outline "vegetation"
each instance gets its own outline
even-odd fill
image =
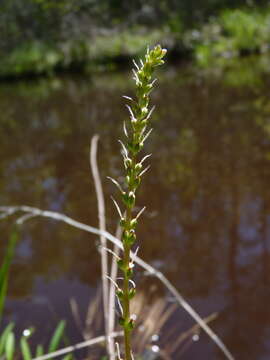
[[[200,64],[204,65],[208,65],[217,59],[220,63],[224,63],[231,58],[257,53],[264,53],[269,51],[270,27],[270,8],[261,10],[249,9],[239,9],[222,11],[219,16],[213,19],[207,24],[202,27],[200,31],[191,33],[190,38],[194,48],[196,57]]]
[[[78,3],[74,0],[63,0],[55,2],[51,0],[32,0],[28,1],[14,0],[2,0],[0,7],[0,78],[46,74],[49,75],[56,71],[87,71],[100,68],[110,68],[121,61],[141,55],[147,43],[154,43],[161,42],[176,54],[186,58],[191,52],[199,63],[205,65],[217,58],[226,59],[232,56],[246,55],[251,52],[264,52],[268,50],[270,12],[266,1],[257,2],[256,7],[245,0],[231,1],[232,0],[185,1],[164,0],[157,3],[148,0],[143,3],[135,0],[130,7],[123,0],[111,1],[82,0]]]
[[[15,326],[13,322],[8,324],[3,330],[0,336],[0,356],[8,360],[12,360],[17,358],[19,353],[22,360],[30,360],[36,357],[42,356],[42,355],[56,351],[62,341],[64,337],[65,326],[66,324],[64,320],[61,320],[57,326],[50,340],[47,348],[40,344],[37,345],[34,353],[32,353],[31,348],[29,343],[29,339],[34,332],[34,328],[25,329],[22,335],[19,340],[19,346],[17,343],[14,330]],[[72,355],[69,354],[64,357],[65,360],[72,360]]]
[[[7,360],[12,360],[16,358],[19,351],[23,360],[30,360],[34,357],[42,356],[45,352],[50,353],[55,351],[63,340],[66,322],[63,320],[58,324],[48,345],[48,349],[46,351],[43,345],[37,344],[35,354],[32,355],[31,349],[29,343],[29,339],[35,330],[34,328],[26,329],[24,330],[22,335],[19,340],[19,346],[17,343],[14,330],[15,330],[15,323],[13,322],[8,323],[4,329],[0,333],[0,357],[3,357]],[[15,252],[15,248],[19,237],[19,229],[14,224],[2,264],[0,268],[0,325],[4,308],[7,292],[9,272],[12,260]],[[72,356],[69,354],[64,357],[65,360],[72,360]]]
[[[127,142],[121,142],[126,173],[125,182],[126,187],[125,191],[116,180],[112,180],[120,190],[122,201],[125,207],[125,211],[122,215],[119,206],[115,203],[121,217],[120,224],[123,230],[122,243],[123,241],[123,258],[118,260],[119,269],[123,272],[123,286],[118,288],[117,295],[122,306],[122,316],[120,319],[120,324],[124,330],[125,352],[125,360],[132,360],[132,355],[130,334],[134,326],[134,320],[130,316],[130,301],[135,295],[135,286],[132,280],[133,274],[133,261],[130,254],[132,248],[136,240],[136,235],[135,231],[138,219],[144,208],[134,217],[133,213],[136,201],[136,192],[141,182],[142,175],[147,171],[148,167],[143,169],[143,163],[150,155],[146,155],[142,160],[138,160],[138,155],[144,147],[144,143],[150,134],[152,129],[148,130],[148,121],[152,112],[149,108],[149,96],[153,89],[154,80],[152,79],[153,73],[156,67],[164,63],[163,58],[167,52],[158,45],[152,50],[147,52],[144,63],[143,61],[139,67],[135,62],[136,69],[134,69],[134,79],[136,83],[136,100],[128,98],[131,102],[131,106],[128,106],[130,114],[130,123],[127,129],[124,122],[124,132],[127,138]]]
[[[125,215],[121,215],[121,224],[124,230],[123,234],[124,258],[119,260],[118,264],[124,274],[123,288],[118,288],[118,295],[124,311],[120,322],[124,328],[127,347],[127,352],[126,359],[131,358],[130,349],[128,344],[130,343],[129,336],[133,326],[133,322],[129,313],[129,300],[135,293],[133,287],[129,289],[129,284],[134,284],[131,282],[132,268],[132,262],[129,255],[135,236],[135,226],[140,213],[134,218],[133,213],[135,202],[135,191],[140,183],[140,179],[146,169],[142,170],[142,165],[147,156],[138,162],[137,154],[142,149],[144,142],[150,133],[146,129],[148,120],[152,112],[149,108],[149,95],[153,87],[152,74],[155,67],[162,64],[166,51],[158,46],[152,51],[148,51],[144,62],[137,66],[137,72],[135,69],[136,91],[137,98],[135,102],[131,100],[131,105],[130,109],[131,119],[130,126],[124,127],[126,135],[130,134],[127,141],[123,146],[124,156],[124,162],[126,170],[126,187],[125,192],[122,192],[122,200],[126,207],[126,211]],[[24,334],[21,343],[21,351],[25,360],[29,360],[32,355],[27,339],[30,334]],[[186,302],[179,296],[178,302],[189,312],[202,328],[208,329],[206,325],[201,325],[199,317],[187,307],[185,308],[182,304]],[[16,348],[12,328],[3,329],[10,334],[7,348],[12,349]],[[12,215],[17,211],[25,211],[27,207],[17,208],[17,210],[7,209],[1,206],[2,216]],[[211,331],[207,331],[222,349],[217,336],[212,335]],[[157,272],[159,279],[163,279],[163,283],[167,284],[161,272]],[[61,331],[57,329],[57,334],[62,333],[64,326],[63,322],[59,326]],[[153,269],[145,263],[147,272],[153,273]],[[9,351],[8,355],[11,359],[16,350]],[[57,246],[54,242],[53,247],[54,254],[57,254]],[[227,354],[227,358],[232,359],[225,347],[224,353]],[[168,289],[173,293],[176,298],[175,291],[172,292],[172,285]],[[41,353],[40,346],[34,349]],[[69,239],[69,236],[65,237],[65,245]],[[40,211],[37,211],[33,216],[40,215]],[[30,217],[22,216],[20,220],[25,219]],[[60,244],[60,254],[63,248]],[[51,345],[47,350],[51,352]],[[39,234],[39,240],[41,240],[41,234]],[[46,248],[48,248],[48,242],[46,242]],[[58,342],[54,339],[53,344]],[[48,171],[45,176],[48,178]],[[55,218],[59,220],[59,215]],[[84,229],[88,226],[84,224]],[[46,214],[53,212],[47,211]],[[57,339],[61,338],[58,334]]]
[[[9,240],[8,245],[4,258],[3,263],[0,269],[0,324],[3,312],[6,297],[7,291],[9,272],[10,267],[18,237],[17,229],[15,227],[12,232]]]
[[[62,44],[53,44],[51,45],[37,41],[33,41],[23,44],[2,59],[0,70],[0,77],[17,77],[29,75],[38,75],[45,74],[49,75],[56,71],[77,70],[86,72],[93,69],[104,68],[109,68],[116,62],[134,57],[143,52],[145,48],[145,43],[155,43],[161,38],[166,37],[160,31],[154,30],[149,33],[141,30],[141,32],[131,31],[124,31],[119,34],[99,35],[92,39],[85,39],[69,41]]]

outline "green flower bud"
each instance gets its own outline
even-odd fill
[[[158,45],[154,48],[153,52],[153,56],[156,57],[160,57],[162,54],[162,49],[160,45]]]
[[[123,241],[126,245],[131,246],[133,245],[136,239],[136,235],[134,230],[132,229],[130,230],[125,230],[123,234]]]
[[[122,259],[119,259],[117,262],[118,266],[120,270],[125,271],[125,268],[124,263]]]
[[[130,227],[131,229],[135,229],[135,228],[137,224],[137,219],[135,218],[133,219],[132,219],[130,223]]]
[[[124,318],[120,317],[118,321],[120,326],[124,327],[125,326],[125,322]]]
[[[162,49],[162,53],[161,57],[164,57],[166,54],[167,53],[167,49]]]
[[[135,296],[136,292],[135,288],[131,288],[133,289],[130,289],[129,294],[129,299],[131,299]]]
[[[127,224],[126,220],[123,218],[121,218],[119,223],[122,228],[126,228],[126,224]]]
[[[128,268],[127,272],[126,270],[126,274],[127,278],[131,278],[133,275],[133,270],[131,268]]]
[[[131,177],[132,176],[128,175],[126,177],[126,182],[130,187],[131,181]]]
[[[138,177],[134,179],[134,188],[136,188],[140,185],[141,181],[141,178]]]
[[[116,294],[120,300],[123,300],[123,291],[120,289],[119,288],[116,292]]]
[[[127,207],[131,209],[135,204],[135,196],[134,192],[130,191],[128,194],[125,192],[122,193],[122,198],[123,202]]]
[[[136,127],[139,122],[139,120],[135,118],[131,120],[131,123],[134,129],[136,129]]]
[[[137,163],[135,166],[135,171],[137,174],[141,172],[140,171],[142,170],[142,164],[141,163]]]
[[[148,110],[147,107],[143,107],[141,112],[141,116],[144,117],[148,114]]]
[[[127,330],[131,331],[132,330],[134,329],[134,320],[132,319],[131,318],[127,325]]]
[[[126,168],[130,168],[132,165],[132,160],[130,158],[126,158],[124,161],[124,164]]]

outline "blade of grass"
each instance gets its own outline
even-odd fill
[[[22,337],[20,341],[21,350],[22,354],[24,360],[30,360],[32,359],[32,355],[31,352],[30,347],[25,337]]]
[[[43,355],[44,354],[44,350],[42,345],[37,345],[36,352],[36,357],[39,357]]]
[[[6,360],[13,360],[13,358],[15,350],[15,337],[13,332],[9,332],[7,338],[5,345],[5,354]]]
[[[14,255],[15,246],[16,246],[19,237],[18,229],[14,226],[11,232],[6,253],[4,258],[3,263],[0,269],[0,323],[4,307],[7,292],[8,278],[8,274],[12,259]]]
[[[13,329],[15,324],[13,323],[9,323],[5,328],[2,333],[0,337],[0,356],[2,356],[3,355],[5,350],[5,346],[7,339],[8,335],[12,332]]]
[[[52,352],[56,351],[57,348],[59,344],[62,339],[64,332],[66,324],[67,323],[63,320],[61,320],[56,328],[49,345],[48,351],[49,353]]]

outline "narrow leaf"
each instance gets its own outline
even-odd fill
[[[144,161],[148,158],[152,156],[152,154],[147,154],[149,155],[144,156],[142,160],[140,162],[142,165]]]
[[[111,196],[111,197],[118,212],[121,219],[123,218],[123,215],[122,214],[119,206],[115,199]]]
[[[66,355],[65,356],[63,359],[64,360],[72,360],[73,359],[73,355],[70,353]]]
[[[5,352],[6,360],[13,360],[13,358],[15,350],[15,337],[13,332],[9,332],[7,338],[5,346]]]
[[[117,181],[117,180],[114,179],[108,176],[106,177],[113,182],[122,193],[123,191],[120,185]]]
[[[138,71],[140,70],[138,65],[134,59],[132,60],[135,67]]]
[[[148,171],[150,167],[150,165],[148,165],[139,175],[140,178],[145,172],[146,174],[146,171]]]
[[[63,336],[66,324],[67,323],[63,320],[61,320],[58,325],[53,335],[49,345],[48,352],[51,352],[56,351],[57,348]]]
[[[149,136],[151,133],[153,129],[151,128],[144,137],[142,141],[142,142],[146,142],[145,141]]]
[[[31,360],[32,358],[32,356],[29,344],[28,343],[28,342],[24,336],[23,336],[20,341],[21,350],[22,354],[24,360]]]
[[[3,263],[0,269],[0,322],[2,316],[5,300],[7,292],[8,278],[8,274],[11,263],[14,254],[16,243],[17,245],[18,237],[18,231],[16,226],[12,230],[9,240],[8,245],[5,256],[3,262]]]
[[[136,219],[138,219],[144,211],[146,209],[145,205],[139,212],[136,216]]]
[[[36,352],[36,357],[42,356],[44,354],[44,350],[42,345],[38,344],[40,345],[37,345]]]
[[[0,356],[2,356],[5,350],[5,346],[7,339],[8,336],[11,331],[12,333],[12,331],[14,327],[14,323],[9,323],[5,328],[2,333],[0,339]]]
[[[126,137],[128,138],[128,134],[126,126],[125,121],[123,123],[123,130]]]
[[[128,157],[128,150],[127,149],[121,140],[118,140],[122,147],[123,152],[126,158]]]

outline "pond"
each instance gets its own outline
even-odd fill
[[[267,359],[270,349],[270,315],[269,311],[270,295],[269,237],[270,233],[270,102],[269,97],[270,79],[266,70],[257,59],[250,59],[225,70],[201,71],[182,65],[171,66],[160,73],[158,86],[153,94],[152,102],[157,105],[152,122],[154,130],[147,144],[147,152],[152,153],[151,168],[144,178],[138,197],[138,204],[147,207],[138,229],[139,254],[142,258],[164,273],[203,318],[217,312],[217,318],[209,324],[220,336],[237,359]],[[60,212],[89,225],[98,226],[96,197],[89,165],[89,147],[91,136],[99,134],[98,162],[106,201],[106,218],[108,230],[114,234],[117,224],[117,214],[111,202],[110,195],[117,197],[117,190],[105,177],[110,176],[121,179],[123,168],[120,156],[118,139],[122,137],[122,124],[127,115],[122,95],[132,95],[133,83],[129,72],[95,74],[89,77],[67,76],[5,84],[1,84],[0,114],[0,205],[28,205]],[[5,321],[16,321],[18,333],[32,324],[37,328],[34,341],[44,341],[53,330],[59,319],[67,318],[69,342],[82,341],[81,331],[74,315],[75,301],[83,324],[90,301],[98,300],[100,284],[100,260],[97,237],[72,228],[65,224],[42,218],[33,218],[24,224],[11,271]],[[212,359],[224,359],[219,350],[205,334],[187,341],[173,355],[173,359]],[[161,298],[171,306],[173,300],[159,282],[140,271],[137,276],[138,290],[148,307]],[[183,309],[177,309],[168,326],[181,334],[189,329],[194,323]],[[0,222],[1,237],[0,254],[2,258],[14,217]],[[97,318],[88,333],[93,337],[102,334],[102,327]],[[163,330],[159,335],[162,342]]]

